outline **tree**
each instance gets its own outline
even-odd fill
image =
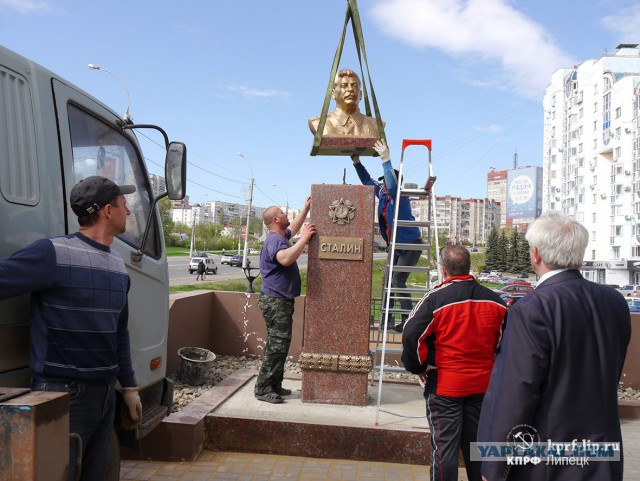
[[[530,247],[524,233],[520,233],[518,236],[518,272],[532,273],[529,251]]]
[[[500,255],[498,242],[499,238],[498,230],[495,227],[490,233],[487,242],[485,261],[485,270],[493,270],[498,269],[498,256]]]
[[[518,243],[518,233],[517,229],[512,229],[509,241],[508,251],[506,252],[507,266],[507,270],[512,273],[519,272],[518,261],[518,252],[519,248]]]
[[[500,234],[498,238],[498,246],[496,258],[496,270],[503,272],[508,269],[507,259],[508,261],[508,240],[504,229]]]
[[[164,197],[158,202],[158,206],[164,235],[165,245],[171,245],[170,240],[170,234],[173,232],[175,223],[173,222],[171,214],[171,209],[172,207],[171,202],[168,197]]]

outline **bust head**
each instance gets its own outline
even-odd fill
[[[356,73],[349,69],[344,69],[337,72],[332,93],[332,97],[334,98],[337,107],[346,112],[350,113],[358,111],[358,104],[362,96],[360,79]]]

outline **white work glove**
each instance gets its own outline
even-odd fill
[[[360,163],[360,158],[358,154],[352,154],[351,157],[351,159],[354,165],[355,164]]]
[[[389,148],[384,140],[380,139],[373,145],[373,149],[378,153],[382,162],[385,162],[390,160]]]
[[[123,409],[122,424],[123,428],[127,430],[135,429],[142,417],[142,406],[138,392],[138,387],[130,387],[128,388],[123,388],[121,392],[125,409]]]

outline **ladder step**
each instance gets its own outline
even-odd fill
[[[401,366],[386,366],[385,364],[384,368],[384,372],[400,372],[402,373],[407,372],[405,368]],[[381,370],[380,369],[380,366],[374,366],[373,369],[377,371]]]
[[[395,265],[397,266],[393,266],[393,271],[396,272],[414,272],[414,273],[418,272],[429,273],[430,269],[428,267],[414,266],[399,266]]]
[[[401,189],[400,193],[401,193],[402,196],[421,197],[426,197],[430,195],[432,191],[428,191],[424,189]]]
[[[398,250],[427,250],[431,247],[430,246],[429,244],[425,244],[419,243],[421,244],[413,243],[395,243],[395,249]]]
[[[430,289],[424,288],[410,287],[412,288],[391,287],[390,289],[386,289],[391,293],[424,293],[429,292]],[[402,296],[395,296],[392,298],[397,299],[401,299],[404,297]]]
[[[402,220],[398,219],[397,224],[400,227],[430,227],[432,222],[428,221],[408,220]]]
[[[395,354],[401,354],[403,350],[402,348],[389,348],[388,346],[385,350],[386,353]],[[376,350],[378,352],[382,352],[382,347],[377,347]]]
[[[389,308],[388,310],[389,314],[407,314],[411,312],[411,310],[399,308]],[[415,300],[418,301],[418,299]]]

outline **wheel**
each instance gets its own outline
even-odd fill
[[[189,274],[193,274],[194,271],[190,269],[188,270]]]
[[[214,268],[213,273],[215,275],[216,275],[218,270],[217,268],[218,267]]]

